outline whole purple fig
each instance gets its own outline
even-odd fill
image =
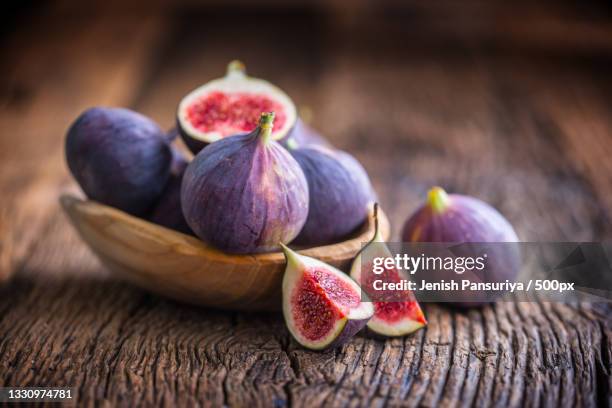
[[[329,148],[333,148],[331,144],[327,139],[298,117],[292,129],[289,134],[279,141],[284,147],[289,148],[305,147],[313,145],[322,146]]]
[[[170,171],[171,175],[181,175],[181,177],[189,162],[182,151],[173,144],[170,145],[172,155]]]
[[[481,257],[481,263],[468,269],[464,266],[459,269],[443,269],[427,271],[426,279],[433,281],[456,279],[487,283],[514,282],[520,269],[521,260],[518,236],[510,223],[495,208],[476,198],[455,194],[447,194],[441,187],[434,187],[429,191],[427,202],[416,211],[405,223],[402,234],[402,241],[409,243],[453,243],[452,250],[454,255],[464,259]],[[479,305],[493,300],[501,295],[504,291],[473,290],[445,292],[443,300],[461,306]],[[428,250],[439,255],[449,246],[430,246]]]
[[[181,185],[185,170],[188,163],[182,153],[175,147],[171,145],[173,156],[171,174],[167,184],[153,208],[148,218],[152,222],[162,226],[187,234],[194,235],[187,223],[183,215],[181,203]]]
[[[188,166],[183,181],[181,195],[183,212],[187,222],[197,236],[222,250],[232,253],[253,253],[279,250],[279,243],[287,243],[293,240],[304,225],[308,212],[308,186],[304,175],[299,165],[285,149],[271,138],[274,117],[274,113],[262,113],[258,128],[249,134],[231,136],[210,144],[201,151]]]
[[[365,169],[355,157],[344,151],[340,150],[334,150],[335,155],[340,162],[347,168],[361,191],[361,194],[368,195],[370,203],[378,201],[377,195],[371,183],[369,176]]]
[[[294,243],[303,246],[322,245],[340,241],[364,223],[368,214],[368,205],[372,200],[371,187],[368,179],[365,186],[338,157],[337,153],[329,149],[319,146],[309,146],[304,148],[290,149],[291,153],[303,170],[307,180],[310,196],[308,217],[304,226]]]
[[[66,139],[65,151],[69,169],[85,193],[89,198],[114,207],[135,215],[143,215],[159,197],[169,178],[172,155],[164,133],[155,122],[140,114],[127,109],[94,107],[83,112],[69,128]]]
[[[497,210],[481,200],[469,196],[454,194],[447,194],[441,187],[433,187],[428,193],[427,202],[416,211],[406,222],[403,229],[402,238],[404,242],[456,242],[460,243],[467,242],[517,242],[518,238],[512,226]]]

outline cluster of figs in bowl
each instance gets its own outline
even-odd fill
[[[93,107],[82,112],[67,130],[65,152],[69,169],[88,199],[64,194],[60,203],[83,239],[106,266],[119,276],[147,289],[183,301],[225,309],[244,310],[282,310],[290,332],[299,343],[313,350],[342,344],[367,325],[371,331],[388,336],[406,335],[426,325],[425,317],[413,295],[391,305],[371,301],[360,291],[361,250],[365,242],[383,243],[390,235],[389,221],[375,203],[377,198],[366,171],[352,155],[334,148],[326,139],[300,119],[292,99],[271,82],[247,76],[243,63],[232,61],[225,76],[208,82],[186,95],[178,104],[175,130],[166,133],[151,118],[125,108]],[[424,225],[428,222],[418,213],[414,222]],[[410,236],[411,220],[405,233]]]

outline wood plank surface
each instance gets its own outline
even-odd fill
[[[432,304],[424,305],[429,327],[405,338],[381,339],[364,332],[342,348],[323,352],[306,351],[291,340],[280,314],[233,313],[184,305],[159,297],[113,279],[81,242],[56,203],[62,190],[78,191],[63,162],[64,130],[80,110],[92,105],[127,105],[155,118],[165,128],[172,126],[176,104],[182,95],[204,81],[221,75],[228,60],[241,58],[252,74],[272,80],[313,113],[313,122],[336,146],[354,154],[368,170],[397,236],[404,220],[420,204],[428,188],[435,184],[491,202],[511,221],[523,241],[595,241],[612,239],[612,49],[609,39],[611,24],[587,15],[578,23],[556,18],[564,12],[546,14],[551,22],[538,31],[499,17],[514,28],[500,37],[461,37],[449,47],[444,33],[429,37],[430,30],[390,21],[387,13],[376,19],[357,15],[336,24],[338,10],[305,8],[240,12],[221,6],[204,12],[188,8],[149,14],[45,10],[25,20],[4,42],[0,118],[0,273],[8,281],[0,287],[0,386],[69,386],[77,388],[79,404],[123,406],[151,405],[186,406],[612,406],[612,308],[609,304],[503,303],[465,311]],[[538,5],[525,21],[535,20],[542,11]],[[557,46],[567,36],[572,47]]]

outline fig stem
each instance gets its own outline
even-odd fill
[[[259,125],[260,131],[259,135],[263,143],[267,144],[271,138],[275,114],[274,112],[263,112],[260,117]]]
[[[375,239],[378,239],[379,237],[379,227],[378,210],[378,206],[379,206],[378,202],[375,202],[374,205],[373,209],[374,227],[375,227],[374,234]]]
[[[295,139],[292,137],[290,137],[286,142],[288,149],[293,150],[295,150],[299,148],[299,146]]]
[[[444,211],[448,206],[451,200],[445,190],[438,186],[434,186],[428,193],[427,203],[434,213],[440,213]]]
[[[227,76],[236,75],[245,76],[246,74],[246,69],[245,64],[238,60],[233,60],[228,64],[227,69]]]
[[[285,245],[281,242],[279,242],[279,244],[283,251],[288,265],[294,267],[298,267],[301,263],[298,254]]]

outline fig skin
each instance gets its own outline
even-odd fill
[[[270,138],[274,113],[263,113],[258,127],[251,134],[230,136],[209,145],[198,154],[188,166],[182,183],[181,196],[183,211],[188,224],[199,238],[226,252],[245,254],[279,250],[279,242],[287,243],[293,240],[304,225],[308,212],[308,186],[304,175],[299,165],[284,148]]]
[[[84,111],[68,129],[65,147],[66,160],[71,173],[89,198],[122,210],[136,216],[140,216],[146,213],[160,196],[169,178],[172,155],[165,134],[155,122],[141,114],[127,109],[95,107]]]
[[[184,130],[180,123],[178,117],[176,121],[176,126],[181,137],[181,138],[189,150],[195,155],[196,155],[207,146],[209,145],[209,143],[192,137],[186,132]]]
[[[402,233],[402,242],[477,243],[518,243],[519,239],[514,229],[505,217],[490,205],[476,198],[457,194],[447,194],[441,187],[434,187],[429,191],[427,202],[418,209],[405,223]],[[491,282],[503,282],[507,279],[512,282],[516,281],[521,265],[521,258],[519,245],[507,245],[487,246],[488,255],[485,280]],[[462,307],[478,306],[495,300],[495,296],[487,298],[486,300],[469,298],[469,293],[464,292],[455,296],[457,301],[447,303]],[[436,279],[449,279],[448,275],[444,276],[439,272],[432,271],[430,275]],[[465,278],[470,277],[466,271],[466,275],[453,275]],[[478,296],[484,297],[485,293]]]
[[[166,140],[170,143],[174,142],[179,136],[179,131],[176,126],[174,126],[166,132]]]
[[[371,317],[360,319],[349,319],[346,323],[341,333],[335,340],[325,347],[325,349],[331,349],[339,347],[343,345],[353,338],[354,336],[365,328]]]
[[[369,197],[369,202],[373,203],[378,201],[378,197],[376,192],[373,187],[368,174],[365,169],[355,157],[344,151],[340,150],[334,150],[336,156],[340,162],[344,164],[344,166],[350,170],[350,173],[354,179],[360,190],[360,194],[365,195]]]
[[[307,125],[298,117],[294,126],[287,136],[278,141],[284,148],[299,147],[304,147],[313,145],[322,146],[329,148],[333,148],[330,142],[323,136],[317,132],[311,127]],[[196,154],[206,147],[209,143],[203,141],[189,136],[183,129],[177,119],[177,127],[182,139],[192,153]]]
[[[313,145],[318,146],[322,146],[331,149],[333,148],[332,144],[323,136],[308,125],[300,118],[298,117],[293,128],[287,136],[279,141],[283,147],[290,149],[291,148],[304,147]]]
[[[369,205],[372,201],[371,186],[366,174],[366,183],[353,173],[353,169],[348,167],[338,157],[338,153],[320,146],[312,146],[289,150],[302,169],[307,179],[310,196],[308,217],[304,226],[295,240],[295,244],[304,246],[323,245],[341,241],[362,225],[367,218]]]
[[[512,226],[497,210],[481,200],[468,196],[456,194],[447,194],[441,187],[433,187],[428,194],[428,201],[415,212],[405,223],[402,234],[402,241],[407,242],[470,242],[474,243],[497,242],[518,242],[518,237]]]
[[[161,195],[147,219],[154,223],[177,231],[189,235],[195,235],[187,223],[183,215],[181,203],[181,187],[182,181],[188,162],[181,152],[175,147],[171,145],[173,156],[171,174],[168,182]]]
[[[170,171],[171,175],[180,175],[181,177],[189,162],[181,150],[174,145],[170,145],[171,151],[171,164]]]

